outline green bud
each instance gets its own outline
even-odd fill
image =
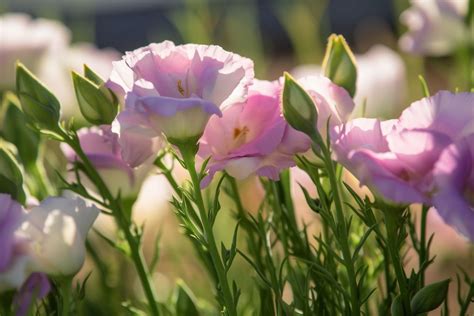
[[[16,200],[23,204],[26,200],[26,196],[23,187],[23,178],[22,173],[20,167],[15,158],[11,152],[8,148],[8,143],[2,142],[4,143],[0,143],[0,193],[4,193],[9,194]]]
[[[312,99],[308,94],[295,80],[291,75],[285,72],[284,75],[285,80],[282,97],[283,111],[283,115],[290,126],[309,135],[313,135],[315,133],[317,118],[317,112],[316,107]]]
[[[28,120],[31,124],[40,130],[52,131],[56,131],[59,129],[60,105],[56,97],[22,64],[18,62],[16,70],[16,83],[17,93],[20,100],[22,109]]]
[[[199,311],[196,307],[194,295],[184,282],[184,281],[178,279],[177,286],[175,291],[176,309],[176,315],[180,315],[197,316],[199,315]]]
[[[72,71],[72,77],[77,100],[82,114],[87,121],[95,125],[110,124],[114,119],[117,114],[118,108],[118,100],[108,88],[104,84],[103,80],[89,68],[85,66],[84,71],[85,75],[84,77]]]
[[[357,74],[356,63],[355,58],[351,50],[347,44],[343,36],[341,35],[332,34],[329,38],[322,67],[323,67],[323,74],[336,84],[346,89],[352,97],[355,95]]]
[[[1,134],[4,139],[15,145],[18,150],[18,155],[24,165],[34,164],[38,157],[40,137],[38,132],[28,126],[25,116],[19,107],[19,102],[15,95],[11,93],[7,93],[4,98],[3,102],[4,114],[1,126]]]
[[[399,294],[398,296],[396,296],[392,302],[391,309],[391,315],[394,316],[405,316],[405,314],[401,297]]]
[[[450,279],[446,279],[446,280],[435,283],[428,285],[421,289],[415,294],[410,303],[412,311],[414,315],[422,313],[426,313],[435,309],[442,304],[446,297],[449,287]]]

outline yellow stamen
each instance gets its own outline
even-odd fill
[[[183,87],[182,86],[182,80],[178,80],[177,83],[177,88],[179,93],[183,96],[185,96],[185,91]]]

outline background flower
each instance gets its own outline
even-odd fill
[[[18,59],[35,73],[47,54],[63,50],[68,44],[70,35],[68,29],[60,23],[51,20],[41,19],[32,19],[26,14],[13,13],[0,16],[0,89],[12,89],[15,85],[15,64]]]
[[[425,55],[437,56],[450,54],[458,47],[462,45],[467,45],[474,40],[474,36],[464,22],[468,7],[468,0],[412,0],[410,8],[402,13],[400,20],[410,29],[400,39],[400,47],[407,52]]]

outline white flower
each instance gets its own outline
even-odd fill
[[[33,207],[27,215],[27,219],[20,228],[20,232],[23,237],[28,240],[28,253],[32,260],[32,271],[38,271],[46,273],[50,275],[61,275],[66,276],[73,275],[79,271],[85,259],[85,240],[88,232],[91,226],[98,215],[100,211],[94,206],[87,206],[84,200],[77,198],[54,197],[45,199],[39,206]]]
[[[51,20],[39,19],[32,20],[28,15],[22,14],[5,14],[0,17],[0,89],[9,89],[14,88],[15,82],[15,62],[19,60],[35,73],[38,69],[39,65],[47,54],[54,51],[61,50],[66,47],[70,37],[69,30],[60,23]]]
[[[450,54],[460,45],[468,45],[474,41],[474,33],[468,29],[464,22],[468,6],[468,0],[411,0],[412,5],[408,10],[404,11],[400,17],[401,22],[407,26],[409,30],[401,38],[399,43],[401,48],[407,52],[424,55],[439,56]]]

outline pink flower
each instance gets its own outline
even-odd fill
[[[397,203],[422,203],[434,206],[444,220],[470,239],[474,241],[474,202],[472,198],[474,190],[474,168],[472,163],[474,158],[474,93],[453,94],[442,90],[434,96],[417,101],[404,111],[399,119],[382,122],[375,119],[357,119],[336,128],[331,135],[336,158],[363,183],[380,196]]]
[[[97,170],[111,192],[116,195],[120,191],[123,196],[137,195],[143,181],[151,169],[151,162],[142,164],[139,168],[133,168],[121,157],[128,157],[132,161],[137,158],[130,157],[131,153],[145,154],[138,151],[134,150],[135,142],[126,142],[125,144],[133,147],[121,147],[118,141],[118,136],[111,132],[111,127],[104,125],[99,128],[95,127],[91,128],[84,128],[79,130],[78,134],[81,147],[88,158]],[[69,162],[73,162],[78,159],[74,151],[67,145],[63,144],[61,148]],[[139,146],[139,148],[149,148],[157,151],[160,146],[156,139],[152,139],[140,138],[139,141],[148,142],[147,146]],[[86,177],[80,178],[89,187],[95,189],[94,184],[86,182]]]
[[[209,118],[214,114],[221,115],[221,110],[234,103],[244,101],[247,88],[253,78],[253,64],[251,60],[226,51],[217,46],[198,45],[192,44],[176,46],[172,42],[166,41],[159,44],[152,44],[127,53],[121,61],[115,63],[107,85],[125,101],[125,110],[119,114],[113,128],[120,136],[120,144],[125,143],[130,136],[135,141],[139,138],[150,138],[159,136],[163,133],[171,142],[179,142],[196,139],[200,137]],[[148,155],[142,155],[142,159],[133,161],[132,166],[140,163],[154,152],[144,148]]]
[[[205,159],[211,157],[208,167],[209,175],[202,184],[207,185],[217,171],[224,170],[237,179],[244,179],[254,173],[274,180],[278,179],[280,170],[296,165],[293,159],[295,154],[307,151],[310,145],[309,139],[306,135],[295,130],[288,125],[282,116],[280,100],[282,87],[279,82],[257,81],[250,87],[247,103],[237,103],[224,110],[222,118],[212,117],[209,122],[200,141],[199,156]]]

